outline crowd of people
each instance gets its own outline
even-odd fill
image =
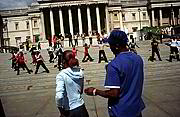
[[[54,36],[53,39],[48,39],[49,43],[49,48],[47,49],[49,56],[49,63],[55,63],[53,67],[57,67],[60,71],[56,77],[56,104],[58,109],[60,113],[60,117],[89,117],[89,115],[82,97],[83,92],[90,96],[96,96],[98,95],[105,98],[108,98],[108,111],[110,117],[142,117],[141,111],[146,107],[141,97],[142,93],[144,77],[144,64],[142,59],[135,49],[136,47],[140,48],[136,43],[134,37],[130,36],[131,43],[128,42],[128,37],[126,33],[115,28],[108,37],[101,35],[97,34],[97,39],[98,45],[92,45],[92,38],[93,37],[89,36],[89,44],[86,43],[85,38],[85,34],[80,35],[78,34],[74,37],[70,34],[68,35],[69,41],[69,46],[72,46],[72,50],[64,50],[63,43],[64,37],[60,34],[58,37]],[[82,69],[79,64],[79,57],[77,57],[77,53],[79,50],[75,48],[78,46],[78,40],[81,35],[83,42],[84,52],[84,56],[81,62],[86,62],[89,60],[91,63],[94,59],[90,55],[88,50],[92,47],[99,47],[99,57],[98,64],[103,60],[108,63],[105,68],[106,68],[105,88],[109,88],[106,90],[97,89],[93,87],[89,87],[84,90],[84,74]],[[26,69],[30,75],[34,70],[29,69],[26,64],[27,60],[26,60],[22,51],[16,52],[12,52],[12,57],[9,59],[12,60],[12,69],[16,70],[19,76],[21,67],[24,71]],[[37,50],[35,45],[28,51],[31,52],[32,60],[32,64],[37,67],[34,73],[37,74],[39,67],[42,66],[48,74],[50,72],[44,63],[44,59],[40,53],[40,46]],[[167,44],[170,46],[170,54],[168,62],[169,60],[171,63],[174,57],[173,55],[175,52],[177,61],[180,61],[178,51],[178,43],[176,38],[172,37],[171,41]],[[155,59],[155,52],[161,62],[162,60],[160,56],[159,42],[154,38],[152,38],[151,46],[152,48],[152,54],[150,60],[153,62]],[[108,61],[104,48],[109,47],[112,52],[115,56],[114,60]],[[74,44],[73,43],[72,38],[74,38]]]

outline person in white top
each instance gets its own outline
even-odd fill
[[[36,52],[35,59],[36,57],[36,62],[37,62],[35,74],[37,74],[38,70],[40,66],[40,65],[45,69],[48,74],[49,72],[49,71],[47,67],[45,66],[43,57],[41,55],[38,49]]]
[[[172,59],[175,52],[176,56],[177,61],[180,61],[179,56],[179,52],[177,47],[178,47],[177,39],[174,37],[172,37],[170,48],[170,51],[169,62],[172,62]]]
[[[60,117],[89,117],[82,94],[83,94],[84,82],[84,74],[79,65],[78,59],[76,59],[73,55],[71,50],[66,50],[63,54],[64,58],[63,61],[63,65],[64,69],[59,72],[59,73],[56,77],[56,97],[55,95],[56,103],[57,107],[60,112]]]

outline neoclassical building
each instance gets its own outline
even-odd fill
[[[0,14],[2,15],[3,19],[4,28],[3,29],[3,40],[1,45],[5,45],[18,46],[28,40],[34,43],[41,41],[44,47],[46,47],[47,39],[49,37],[53,38],[53,35],[57,35],[61,34],[65,36],[70,33],[73,35],[85,33],[87,35],[91,32],[96,32],[101,33],[101,31],[108,33],[115,28],[119,28],[129,34],[134,36],[138,40],[140,36],[139,30],[144,27],[155,26],[178,25],[180,22],[180,0],[146,0],[148,1],[140,0],[73,0],[38,0],[38,3],[33,3],[31,6],[22,8],[14,9],[8,9],[0,10]],[[68,39],[65,39],[65,46],[69,46],[67,45]],[[93,43],[96,44],[96,39],[94,39]],[[82,40],[79,40],[81,46]]]

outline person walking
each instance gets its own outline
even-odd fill
[[[77,35],[74,36],[75,47],[76,46],[78,46],[78,40],[80,36],[78,32]]]
[[[59,72],[62,68],[62,64],[63,56],[63,50],[62,45],[61,47],[56,49],[55,53],[56,57],[54,59],[58,58],[58,66]]]
[[[24,69],[25,67],[27,71],[29,74],[31,74],[32,70],[29,70],[26,64],[25,65],[25,61],[28,61],[26,60],[25,60],[24,55],[22,51],[20,51],[16,59],[17,67],[17,75],[21,74],[20,73],[19,67],[20,69],[20,67]]]
[[[152,60],[151,61],[153,62],[155,54],[156,53],[159,59],[159,61],[162,61],[162,59],[161,59],[159,51],[160,51],[158,44],[159,44],[159,43],[154,37],[151,43],[152,49]]]
[[[176,37],[172,37],[170,45],[170,51],[169,62],[172,62],[172,59],[175,52],[176,56],[177,61],[180,61],[179,56],[179,52],[177,46],[178,48],[178,43]]]
[[[72,36],[71,32],[68,36],[69,40],[69,47],[71,47],[72,46],[73,48]]]
[[[35,74],[37,74],[38,70],[40,66],[40,65],[45,69],[48,74],[49,72],[49,71],[47,67],[45,66],[43,57],[41,55],[39,50],[37,50],[36,53],[35,57],[37,62]]]
[[[55,34],[53,37],[54,51],[56,49],[57,45],[57,38]]]
[[[85,43],[84,48],[84,57],[82,61],[83,62],[87,62],[88,60],[93,61],[94,59],[93,60],[88,51],[89,47],[90,49],[90,44],[88,47],[87,43]],[[88,57],[87,59],[85,58]]]
[[[140,48],[136,43],[134,37],[133,39],[133,35],[130,35],[130,39],[133,40],[129,43],[128,47],[129,46],[130,51],[131,51],[137,54],[137,52],[135,48],[137,47]]]
[[[112,51],[115,56],[115,58],[107,65],[106,70],[106,71],[105,88],[109,88],[106,90],[102,90],[91,87],[86,88],[84,91],[87,95],[94,96],[98,95],[108,99],[108,112],[110,117],[142,117],[141,111],[145,108],[145,105],[141,97],[142,95],[143,86],[144,78],[144,66],[142,58],[138,55],[128,50],[127,45],[128,39],[126,33],[117,29],[113,30],[107,40],[110,46],[111,51]]]
[[[16,52],[12,51],[11,54],[12,55],[10,59],[8,60],[11,60],[12,64],[11,69],[15,69],[16,67]]]
[[[89,117],[82,95],[83,94],[84,80],[84,74],[79,65],[78,59],[74,58],[74,57],[71,50],[66,50],[63,55],[64,56],[63,63],[64,69],[60,71],[60,72],[56,77],[56,97],[55,95],[56,103],[57,107],[60,113],[60,117]]]
[[[34,45],[32,45],[32,47],[29,52],[31,52],[32,62],[31,64],[36,65],[36,61],[35,57],[36,51],[35,53],[36,49],[36,46]]]
[[[89,44],[92,45],[92,32],[89,32]]]
[[[41,44],[39,40],[38,45],[38,50],[41,50]]]
[[[54,57],[54,52],[53,54],[54,50],[50,45],[48,49],[47,49],[49,56],[49,61],[50,63],[54,63],[54,59],[53,61]]]
[[[86,34],[84,32],[82,35],[81,33],[82,42],[83,46],[85,43],[85,38]]]

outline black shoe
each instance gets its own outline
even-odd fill
[[[172,62],[172,60],[166,59],[167,61]]]
[[[49,73],[51,72],[47,71],[45,72]]]
[[[93,59],[90,60],[91,62],[95,60]]]
[[[162,59],[158,60],[161,61],[162,61]]]

